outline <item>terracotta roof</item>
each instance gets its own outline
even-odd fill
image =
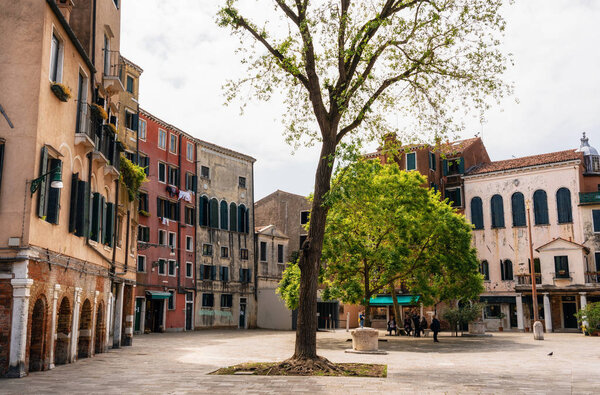
[[[511,159],[481,164],[481,165],[468,172],[467,176],[475,175],[508,170],[528,167],[547,164],[557,163],[580,159],[582,158],[582,154],[577,152],[573,149],[569,150],[555,152],[518,158]]]
[[[415,151],[423,149],[430,149],[445,155],[456,155],[461,153],[473,144],[482,139],[479,137],[474,137],[474,138],[452,141],[448,141],[444,143],[440,143],[437,148],[436,145],[427,143],[411,144],[404,145],[400,147],[409,151]],[[383,147],[378,147],[377,151],[369,153],[363,154],[363,157],[370,159],[377,158],[383,152]]]

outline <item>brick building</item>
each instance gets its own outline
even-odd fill
[[[101,352],[107,348],[131,344],[135,273],[128,264],[128,252],[119,246],[127,243],[122,221],[118,221],[120,196],[123,192],[119,179],[120,154],[122,147],[117,140],[115,125],[118,121],[119,95],[123,88],[119,50],[120,15],[119,2],[111,0],[88,2],[23,0],[18,2],[4,2],[0,22],[0,45],[2,49],[0,81],[5,89],[2,105],[7,116],[0,118],[0,308],[0,376],[21,377],[32,371],[44,370]],[[134,206],[128,203],[122,210],[131,210]]]
[[[139,194],[139,211],[136,304],[134,327],[135,333],[191,330],[195,328],[194,319],[196,244],[196,143],[193,138],[177,128],[163,121],[140,108],[139,133],[139,149],[140,165],[146,168],[148,182],[144,183]]]

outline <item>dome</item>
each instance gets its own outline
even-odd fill
[[[581,139],[581,143],[580,148],[575,151],[577,152],[581,152],[586,156],[597,156],[599,155],[597,150],[589,145],[589,140],[586,136],[585,132],[583,132],[583,136]]]

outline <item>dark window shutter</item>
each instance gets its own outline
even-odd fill
[[[101,231],[99,241],[100,243],[104,242],[106,231],[106,200],[104,196],[100,194],[100,217]]]
[[[230,209],[229,213],[230,217],[230,231],[237,231],[237,207],[235,203],[231,203],[230,205]],[[600,221],[599,223],[599,230],[600,228]],[[600,210],[598,210],[599,214],[600,214]],[[600,215],[599,216],[599,222],[600,220]]]
[[[60,201],[61,189],[50,187],[48,189],[48,199],[46,215],[46,221],[54,224],[58,224],[59,220],[60,205]],[[62,161],[55,159],[50,159],[50,170],[57,168],[62,169]],[[46,176],[47,183],[50,183],[51,175]]]
[[[482,201],[480,197],[475,197],[471,199],[471,219],[475,229],[483,229],[484,227]]]
[[[512,261],[508,260],[506,260],[505,263],[506,276],[506,280],[513,280],[513,270]]]
[[[445,158],[443,161],[443,175],[446,176],[447,176],[448,172],[448,162]]]
[[[114,224],[114,203],[106,203],[105,225],[104,238],[104,243],[112,247],[113,246]]]
[[[600,210],[592,210],[593,224],[593,228],[594,232],[600,232]]]
[[[163,217],[163,212],[162,208],[161,199],[157,197],[157,217]]]
[[[526,226],[526,219],[524,198],[523,193],[517,192],[512,195],[511,200],[513,223],[513,227],[522,226]]]
[[[533,196],[534,200],[534,216],[536,225],[544,225],[549,224],[548,212],[547,199],[547,193],[543,190],[536,190]]]
[[[245,231],[248,235],[249,231],[249,209],[246,209],[245,216]]]
[[[176,204],[175,208],[176,208],[175,216],[175,220],[178,221],[180,221],[180,203],[179,200]]]
[[[492,227],[493,228],[501,228],[505,226],[504,222],[503,201],[501,195],[494,195],[491,200]]]
[[[243,282],[244,275],[243,270],[241,267],[239,270],[239,281],[242,282]]]
[[[76,232],[78,215],[82,215],[78,209],[78,188],[79,186],[78,173],[72,174],[71,187],[70,201],[69,222],[69,233]]]
[[[211,266],[211,280],[216,280],[216,266],[212,265],[214,266]]]
[[[464,159],[462,156],[459,161],[459,172],[460,174],[464,174],[465,168]]]
[[[247,282],[250,282],[248,283],[252,282],[251,279],[252,278],[251,273],[251,269],[247,269]]]
[[[226,230],[228,229],[228,221],[229,223],[227,208],[228,210],[228,205],[226,201],[221,201],[220,206],[220,225],[221,229]]]
[[[570,192],[569,189],[563,187],[558,190],[556,194],[558,217],[558,223],[572,223],[572,212]]]
[[[214,198],[210,200],[210,210],[209,219],[210,217],[209,226],[212,228],[218,229],[219,228],[218,215],[219,208],[217,199]]]
[[[100,194],[96,192],[93,193],[92,206],[92,214],[91,229],[91,233],[90,238],[97,242],[100,240],[100,224],[102,212]]]
[[[90,202],[88,197],[89,191],[89,183],[84,181],[78,180],[77,195],[77,207],[75,229],[75,235],[82,237],[89,237],[88,227],[89,229],[89,219],[90,209],[89,204]]]
[[[501,275],[501,280],[505,280],[506,279],[505,276],[505,266],[503,261],[501,259],[500,263]]]
[[[192,191],[195,193],[197,193],[197,177],[198,176],[194,175],[192,177]]]
[[[38,191],[38,216],[43,218],[46,214],[46,191],[47,177],[42,180],[39,186]],[[40,170],[39,175],[41,176],[47,173],[48,171],[47,165],[48,161],[48,150],[46,146],[42,146],[41,155]]]
[[[243,205],[240,205],[238,208],[238,216],[237,231],[240,232],[244,232],[244,215],[245,209]]]
[[[137,131],[139,127],[139,116],[136,112],[136,114],[132,114],[132,130]]]

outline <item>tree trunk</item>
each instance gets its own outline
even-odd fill
[[[364,301],[365,310],[364,317],[365,315],[364,324],[365,327],[370,327],[372,322],[370,306],[370,302],[371,294],[369,278],[370,271],[366,259],[363,259],[364,277],[365,303]]]
[[[398,329],[404,327],[404,323],[401,319],[402,316],[400,310],[400,306],[399,306],[396,294],[395,288],[393,282],[390,287],[392,297],[395,316],[396,326]]]
[[[308,237],[303,246],[300,247],[299,267],[301,271],[295,349],[294,359],[317,359],[316,344],[317,318],[317,295],[318,279],[326,221],[328,209],[323,206],[323,197],[329,191],[333,167],[333,157],[336,145],[334,133],[332,138],[323,140],[320,158],[315,178],[315,185]]]

